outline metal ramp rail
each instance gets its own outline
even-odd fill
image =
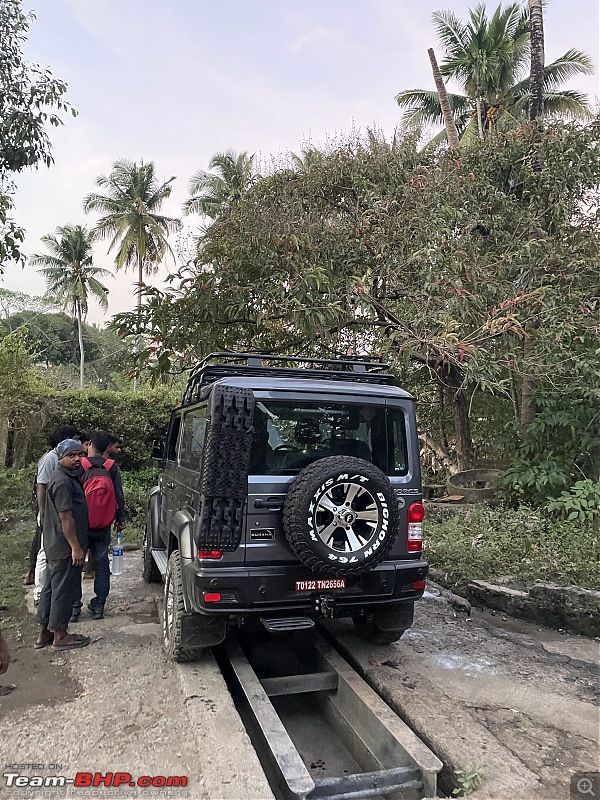
[[[239,641],[232,636],[221,646],[218,661],[237,701],[244,722],[275,794],[284,800],[358,800],[362,798],[392,798],[396,800],[417,800],[436,797],[437,774],[444,765],[318,632],[314,632],[304,638],[311,651],[307,663],[313,671],[259,678]],[[303,694],[314,700],[327,723],[362,771],[337,776],[315,777],[309,769],[286,727],[270,698],[280,698],[280,710],[286,708],[281,699]]]

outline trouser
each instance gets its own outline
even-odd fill
[[[90,602],[90,607],[97,612],[102,612],[110,589],[110,569],[108,553],[109,549],[111,528],[106,528],[88,531],[88,549],[94,559],[95,565],[94,591],[95,595]],[[73,611],[77,614],[82,607],[82,596],[81,585],[80,583],[73,606]]]
[[[38,553],[41,548],[41,540],[42,532],[40,526],[36,521],[36,529],[31,543],[29,555],[28,564],[30,570],[34,570],[36,566],[37,558]]]
[[[43,545],[43,536],[41,536],[41,546],[37,554],[35,569],[35,584],[33,592],[34,601],[39,602],[42,591],[47,581],[47,565],[46,554]]]
[[[47,626],[51,632],[66,631],[72,612],[73,603],[81,586],[82,566],[73,566],[71,554],[67,557],[59,560],[51,560],[47,562],[48,577],[40,597],[36,619],[39,624]]]

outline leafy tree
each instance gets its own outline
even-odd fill
[[[20,0],[0,0],[0,40],[2,44],[0,51],[0,271],[6,260],[21,260],[20,246],[25,232],[9,217],[13,206],[12,198],[14,186],[10,176],[29,166],[33,166],[41,162],[49,166],[53,163],[50,140],[46,128],[47,124],[57,126],[63,124],[59,113],[69,110],[76,113],[64,99],[67,84],[52,77],[51,71],[24,60],[22,50],[34,14],[24,14]]]
[[[499,5],[490,18],[484,3],[479,3],[470,13],[469,20],[464,24],[452,11],[439,11],[432,15],[434,26],[445,56],[440,66],[442,77],[456,81],[463,94],[449,94],[448,98],[460,136],[472,139],[498,128],[504,130],[516,127],[527,119],[530,91],[530,79],[528,73],[530,50],[530,20],[528,7],[515,2],[505,6]],[[590,118],[586,96],[575,90],[560,89],[561,85],[575,75],[593,73],[593,63],[587,54],[572,48],[543,69],[543,89],[546,114],[551,117]],[[420,89],[406,89],[396,96],[397,103],[404,111],[403,120],[419,126],[443,124],[443,116],[437,92]],[[446,138],[445,130],[436,139]]]
[[[116,250],[115,263],[116,270],[132,268],[137,269],[138,276],[136,293],[138,310],[140,306],[144,273],[155,274],[165,254],[173,255],[167,237],[181,228],[180,221],[160,214],[163,203],[171,194],[174,177],[161,184],[157,181],[154,162],[138,163],[123,159],[115,162],[109,176],[101,175],[96,182],[99,187],[106,189],[107,194],[90,194],[84,200],[84,211],[97,211],[104,215],[96,222],[95,233],[99,238],[110,238],[109,252]]]
[[[215,170],[216,174],[200,170],[191,178],[189,188],[191,197],[183,205],[183,214],[197,213],[214,219],[231,203],[237,201],[249,186],[253,176],[254,155],[250,155],[245,151],[238,154],[231,150],[214,154],[209,163],[209,170]]]
[[[470,408],[475,394],[490,393],[510,404],[518,421],[522,375],[534,373],[539,389],[551,390],[559,373],[572,363],[575,348],[581,365],[591,360],[590,342],[597,336],[598,242],[595,211],[587,212],[584,200],[600,180],[600,128],[555,123],[540,133],[528,127],[465,148],[459,157],[430,149],[418,153],[416,137],[397,137],[391,144],[372,134],[365,139],[340,143],[300,177],[294,169],[284,168],[256,182],[202,237],[195,265],[182,268],[165,291],[147,287],[141,315],[118,314],[114,323],[124,333],[145,334],[147,347],[137,355],[138,368],[160,373],[176,372],[210,349],[244,348],[295,353],[376,353],[390,359],[395,369],[431,385],[432,394],[441,393],[455,428],[450,443],[458,468],[469,467],[476,454],[470,426]],[[541,238],[529,238],[540,208],[547,209]],[[533,139],[539,136],[540,170],[533,170],[529,156]],[[530,326],[531,347],[524,351],[525,327]],[[575,373],[576,386],[584,381]]]
[[[92,248],[93,238],[87,228],[77,225],[57,228],[58,239],[52,235],[43,235],[42,240],[50,254],[34,254],[30,260],[33,265],[42,267],[38,271],[46,278],[47,292],[77,320],[80,358],[80,388],[84,388],[84,376],[85,354],[83,342],[83,320],[87,314],[89,296],[93,297],[104,311],[108,308],[108,290],[98,279],[111,274],[108,270],[93,266],[92,259]]]
[[[64,313],[56,313],[50,314],[31,311],[24,311],[11,315],[3,321],[4,336],[22,329],[24,333],[26,347],[34,363],[44,364],[46,369],[51,366],[66,365],[79,360],[78,347],[78,335],[76,323]],[[100,350],[96,342],[91,340],[88,334],[90,327],[83,324],[83,342],[86,362],[98,358],[100,354]]]

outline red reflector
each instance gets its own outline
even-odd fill
[[[412,584],[412,588],[416,590],[424,590],[426,587],[426,580],[422,580],[418,581],[414,581]]]
[[[219,602],[221,601],[221,594],[219,593],[205,593],[203,596],[204,601],[208,603]]]
[[[415,502],[410,504],[407,510],[407,522],[420,522],[423,520],[425,511],[423,506],[421,502]]]
[[[198,551],[198,559],[202,560],[213,559],[213,560],[222,558],[223,554],[223,551],[215,550],[210,550],[204,551]]]

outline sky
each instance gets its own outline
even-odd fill
[[[25,254],[45,251],[39,237],[67,224],[94,224],[95,216],[82,213],[83,196],[96,190],[95,181],[119,159],[154,161],[160,181],[176,176],[171,196],[164,204],[162,213],[179,218],[191,175],[207,166],[213,153],[230,149],[252,153],[262,162],[289,152],[299,152],[308,143],[318,146],[354,130],[376,127],[390,138],[401,117],[394,98],[400,90],[412,88],[435,89],[426,48],[436,45],[430,14],[446,7],[465,20],[474,0],[239,0],[23,0],[24,8],[35,12],[25,49],[25,58],[47,68],[69,85],[67,99],[79,111],[77,118],[66,117],[64,127],[50,130],[55,165],[26,171],[17,177],[15,220],[26,229]],[[544,17],[547,64],[572,46],[590,53],[596,65],[596,75],[576,78],[570,85],[598,100],[599,0],[549,0]],[[133,307],[132,273],[120,273],[106,282],[110,290],[107,316],[92,302],[87,320],[102,325],[113,314]],[[32,267],[10,266],[0,281],[2,288],[42,295],[45,286]],[[106,242],[95,246],[95,264],[112,270],[114,256],[106,254]],[[183,217],[184,233],[193,233],[201,218]],[[173,263],[163,266],[151,282],[159,286]]]

